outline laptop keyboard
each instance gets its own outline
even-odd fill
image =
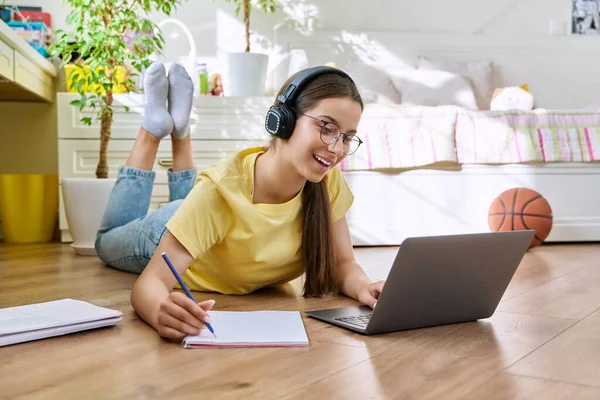
[[[335,320],[350,324],[362,328],[366,328],[372,314],[369,314],[365,315],[357,315],[344,317],[340,317],[334,318]]]

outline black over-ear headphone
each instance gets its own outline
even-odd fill
[[[297,97],[307,83],[318,76],[328,73],[334,73],[346,78],[353,82],[352,78],[348,74],[341,70],[333,67],[323,66],[317,66],[305,70],[299,73],[280,96],[276,99],[279,101],[269,109],[266,115],[265,124],[266,130],[272,135],[283,139],[287,139],[291,136],[295,126],[296,120],[296,115],[292,107]]]

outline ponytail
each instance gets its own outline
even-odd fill
[[[339,291],[335,254],[335,244],[333,236],[333,225],[331,207],[326,179],[322,179],[319,183],[306,182],[303,191],[303,214],[302,247],[303,259],[305,267],[305,281],[303,291],[304,297],[318,297]],[[355,85],[351,80],[336,74],[326,74],[318,77],[306,84],[291,107],[297,116],[312,108],[321,100],[331,98],[349,98],[360,104],[362,111],[364,107],[362,99]],[[300,71],[289,78],[279,91],[276,97],[279,98],[290,84]],[[280,140],[288,140],[274,137],[271,143],[273,145]]]
[[[303,227],[302,248],[305,266],[305,280],[303,292],[305,297],[317,297],[329,294],[338,290],[335,263],[335,257],[331,211],[328,191],[325,179],[317,183],[306,182],[303,194]]]

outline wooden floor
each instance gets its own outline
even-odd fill
[[[37,398],[78,398],[135,399],[139,398],[276,399],[298,398],[383,399],[600,399],[600,244],[544,245],[528,252],[494,316],[484,321],[366,337],[304,317],[310,344],[308,348],[226,349],[183,350],[179,344],[162,340],[152,329],[137,318],[129,303],[129,290],[136,277],[104,267],[96,258],[76,256],[68,245],[0,245],[0,308],[69,297],[124,311],[124,321],[119,326],[0,348],[0,399]],[[280,288],[243,297],[216,296],[216,310],[302,310],[355,304],[351,299],[304,299],[297,296],[299,286],[295,283]],[[373,279],[385,278],[396,252],[396,248],[356,249],[359,260]],[[198,301],[210,296],[197,294]]]

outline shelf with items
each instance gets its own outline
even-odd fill
[[[40,101],[53,102],[55,93],[55,81],[58,75],[58,70],[52,63],[40,54],[7,25],[4,21],[0,21],[0,101]]]

